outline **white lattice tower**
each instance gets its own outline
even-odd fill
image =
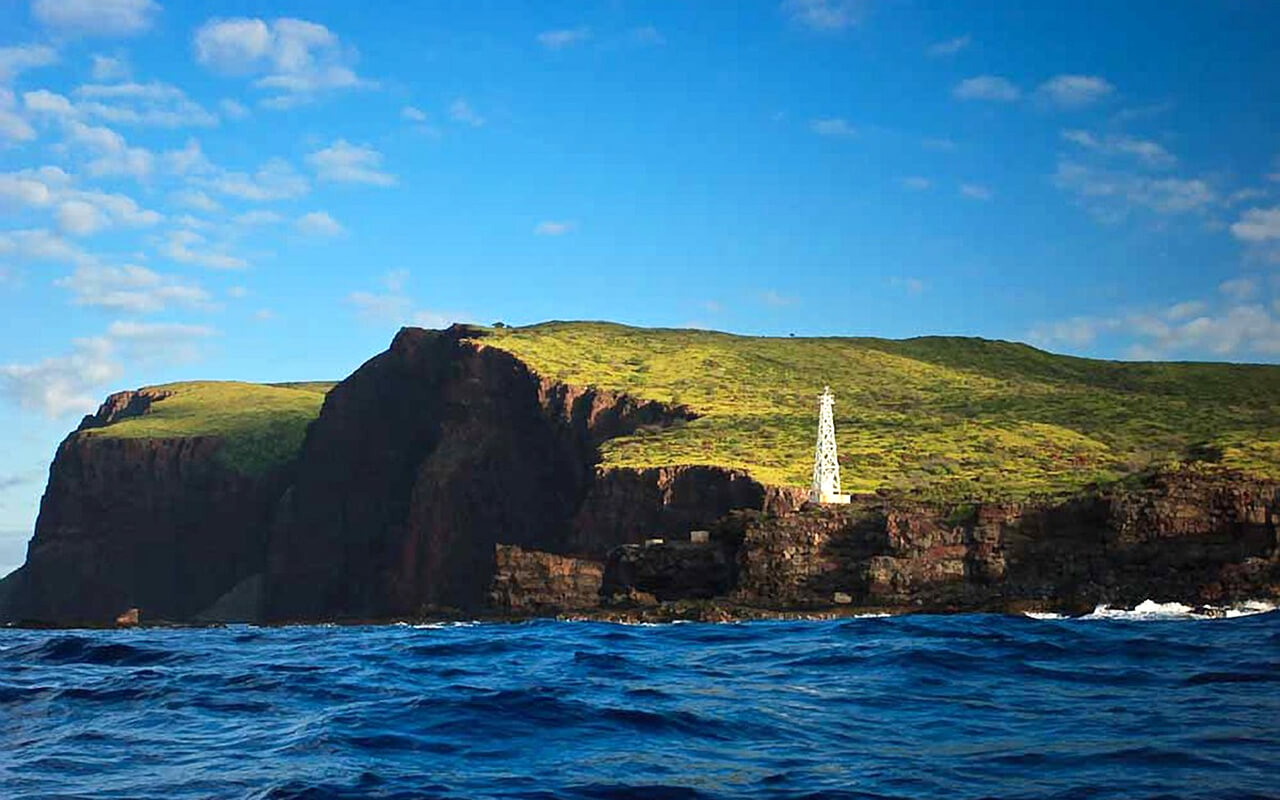
[[[822,503],[849,503],[849,496],[841,493],[838,457],[836,444],[833,414],[834,397],[828,385],[819,398],[819,422],[810,501]]]

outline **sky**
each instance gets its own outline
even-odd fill
[[[1053,2],[863,0],[617,1],[431,0],[232,2],[156,0],[0,0],[0,556],[0,575],[21,563],[56,444],[111,391],[182,379],[338,380],[385,347],[398,326],[589,319],[772,335],[969,335],[1029,342],[1052,351],[1102,358],[1280,362],[1280,4],[1260,0]]]

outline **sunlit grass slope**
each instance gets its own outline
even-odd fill
[[[825,383],[836,393],[837,436],[846,491],[890,489],[952,499],[1068,494],[1092,483],[1109,483],[1163,463],[1191,458],[1280,478],[1280,367],[1191,363],[1119,363],[1052,355],[1021,344],[966,338],[931,337],[900,341],[858,338],[756,338],[693,330],[640,329],[605,323],[549,323],[530,327],[491,329],[478,341],[512,352],[547,378],[627,392],[638,397],[686,404],[702,417],[683,426],[614,440],[605,444],[605,464],[623,466],[714,464],[744,468],[766,483],[807,486],[816,429],[816,398]]]
[[[294,383],[270,385],[235,382],[187,382],[150,387],[172,395],[153,403],[147,414],[122,420],[106,427],[88,430],[82,435],[121,438],[173,438],[213,436],[223,439],[222,456],[235,468],[247,474],[259,474],[287,462],[299,451],[308,423],[318,416],[326,392],[332,387],[333,383]]]

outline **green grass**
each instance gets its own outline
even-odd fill
[[[544,377],[628,393],[640,398],[686,404],[701,416],[688,424],[613,440],[603,445],[604,464],[633,467],[700,464],[740,467],[768,484],[807,486],[816,429],[816,398],[825,382],[837,393],[836,420],[844,486],[851,491],[893,490],[951,501],[1071,494],[1091,484],[1108,484],[1170,462],[1196,458],[1280,480],[1280,367],[1189,363],[1118,363],[1052,355],[1021,344],[964,338],[931,337],[900,341],[859,338],[757,338],[690,330],[640,329],[605,323],[549,323],[525,328],[489,329],[476,341],[514,353]],[[93,436],[170,437],[209,435],[225,439],[224,455],[235,468],[255,474],[292,459],[331,384],[259,384],[202,382],[165,385],[174,395],[153,405],[151,413],[86,433]]]
[[[1195,456],[1258,475],[1280,478],[1280,367],[1197,363],[1120,363],[1052,355],[1021,344],[966,338],[929,337],[900,341],[859,338],[757,338],[691,330],[640,329],[605,323],[549,323],[535,326],[489,330],[477,341],[518,355],[544,377],[630,393],[640,398],[687,404],[702,417],[683,426],[609,441],[604,448],[604,464],[623,466],[714,464],[744,468],[765,483],[807,486],[816,429],[816,398],[825,383],[837,394],[836,421],[844,487],[851,491],[893,490],[952,500],[1069,494],[1091,484],[1107,484],[1156,466]]]
[[[307,424],[318,416],[325,394],[334,384],[317,382],[267,385],[235,382],[185,382],[152,387],[173,394],[153,403],[148,413],[119,421],[109,426],[86,431],[81,435],[118,438],[178,438],[204,436],[218,437],[223,440],[222,456],[230,466],[246,474],[261,474],[292,459],[301,447]]]

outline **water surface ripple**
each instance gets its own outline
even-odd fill
[[[109,631],[0,631],[0,796],[11,798],[1083,798],[1280,798],[1280,612],[1224,620],[1036,620],[1007,616],[965,615],[712,625],[633,626],[557,621],[426,627],[314,627]]]

